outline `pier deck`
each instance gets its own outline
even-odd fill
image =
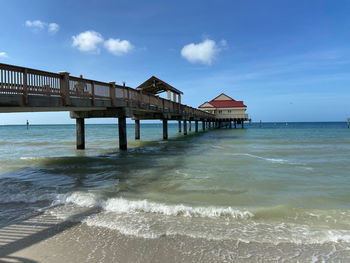
[[[76,119],[77,135],[77,149],[85,149],[84,122],[84,118],[118,118],[119,132],[119,147],[123,150],[127,149],[126,132],[126,118],[131,118],[135,120],[135,139],[140,139],[140,120],[151,119],[156,119],[163,120],[163,138],[168,139],[167,128],[167,120],[178,120],[181,128],[181,121],[183,121],[184,135],[187,135],[187,122],[195,121],[195,131],[198,132],[198,122],[201,121],[203,129],[211,123],[217,123],[218,121],[213,114],[176,102],[136,89],[122,85],[117,85],[114,81],[109,83],[78,77],[71,76],[66,72],[54,73],[28,68],[4,64],[0,64],[0,113],[8,112],[36,112],[59,111],[70,111],[70,117]]]

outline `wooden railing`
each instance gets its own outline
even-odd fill
[[[149,94],[141,93],[143,92],[126,86],[117,85],[113,82],[108,83],[82,78],[71,76],[67,72],[54,73],[27,68],[4,64],[0,64],[0,96],[3,94],[23,95],[25,103],[29,95],[46,96],[56,96],[61,97],[65,105],[69,105],[70,98],[78,98],[91,99],[93,107],[95,99],[106,100],[111,100],[112,107],[115,99],[119,99],[125,101],[130,106],[152,110],[197,116],[205,118],[214,118],[214,115],[201,110],[196,109],[186,105],[181,104]]]

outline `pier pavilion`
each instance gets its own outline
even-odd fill
[[[132,118],[135,122],[135,139],[140,139],[140,120],[160,119],[163,124],[163,139],[168,139],[168,120],[175,120],[179,122],[179,128],[181,132],[181,122],[183,122],[183,133],[187,136],[187,123],[189,123],[189,130],[191,130],[191,121],[195,121],[195,132],[198,132],[198,124],[202,121],[202,129],[205,130],[206,124],[215,121],[215,115],[202,110],[196,109],[181,103],[181,97],[183,93],[165,82],[153,76],[135,89],[124,85],[119,85],[114,82],[105,82],[72,76],[67,72],[54,73],[50,72],[0,63],[0,113],[21,112],[36,112],[69,111],[71,118],[76,119],[76,149],[85,149],[85,118],[118,118],[119,136],[119,149],[127,150],[126,118]],[[167,92],[167,100],[157,95],[162,92]],[[173,92],[173,100],[170,99]]]
[[[215,115],[216,127],[227,126],[232,129],[232,121],[234,124],[235,129],[237,124],[241,124],[242,129],[244,126],[244,121],[250,121],[246,112],[247,107],[243,101],[237,101],[223,93],[218,96],[212,100],[208,102],[208,101],[199,106],[198,108],[207,112],[211,114]]]

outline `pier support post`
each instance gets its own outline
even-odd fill
[[[237,121],[235,119],[234,123],[234,127],[236,130],[237,126]]]
[[[140,120],[135,120],[135,140],[140,140]]]
[[[76,145],[77,149],[85,149],[85,131],[84,118],[76,118]]]
[[[195,123],[195,132],[198,133],[198,120],[196,120]]]
[[[183,121],[184,135],[187,135],[187,120],[185,120]]]
[[[118,119],[119,137],[119,146],[120,150],[127,150],[127,140],[126,123],[126,118],[124,115],[123,117],[119,117]]]
[[[209,121],[209,128],[211,128],[211,121]]]
[[[205,121],[202,121],[202,130],[205,131]]]
[[[189,120],[189,132],[191,132],[191,120]]]
[[[167,140],[168,138],[168,124],[166,119],[163,119],[163,140]]]
[[[241,123],[241,127],[243,130],[244,126],[244,121],[242,119]]]
[[[178,121],[178,128],[180,134],[181,132],[181,121]]]
[[[231,130],[232,126],[232,122],[233,121],[229,120],[229,127]]]

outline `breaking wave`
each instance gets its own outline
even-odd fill
[[[195,207],[187,206],[182,204],[174,205],[153,202],[146,200],[128,200],[120,197],[118,198],[112,198],[105,200],[101,199],[101,195],[93,193],[75,192],[60,200],[60,202],[67,203],[72,203],[79,206],[86,207],[99,207],[108,212],[123,213],[152,213],[170,216],[199,217],[217,218],[218,217],[229,217],[239,219],[246,219],[251,218],[255,215],[249,211],[243,211],[231,208],[232,207]]]

